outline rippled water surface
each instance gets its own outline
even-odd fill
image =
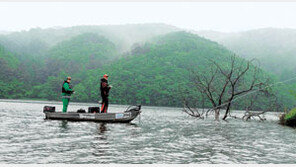
[[[57,110],[61,110],[62,106],[60,102],[41,102],[4,100],[0,100],[0,163],[296,163],[296,130],[292,128],[282,126],[277,124],[277,113],[269,113],[266,115],[267,121],[263,123],[256,121],[245,122],[240,120],[230,119],[228,123],[223,121],[219,122],[215,122],[212,118],[205,120],[199,120],[189,117],[178,108],[152,107],[143,107],[141,117],[134,120],[129,124],[105,124],[90,122],[72,122],[49,120],[44,120],[44,115],[42,109],[44,105],[53,105],[57,107]],[[76,110],[80,108],[87,109],[88,106],[94,106],[94,104],[76,103],[70,103],[69,110]],[[112,105],[109,110],[111,112],[121,112],[128,106]]]

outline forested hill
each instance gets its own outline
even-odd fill
[[[45,67],[47,76],[56,76],[61,73],[66,73],[64,74],[72,75],[90,69],[94,69],[100,67],[104,64],[108,64],[109,63],[116,58],[119,54],[115,45],[104,37],[93,33],[86,33],[71,38],[68,40],[59,43],[50,49],[46,54],[44,58],[45,62]]]
[[[77,85],[76,90],[81,93],[72,99],[79,99],[95,101],[97,97],[92,95],[99,89],[99,85],[94,84],[92,88],[90,83],[99,83],[99,77],[106,73],[110,75],[110,82],[113,86],[112,91],[112,96],[109,97],[111,102],[121,104],[137,104],[163,106],[183,106],[183,97],[190,97],[194,103],[194,99],[200,99],[200,94],[198,94],[192,81],[192,76],[191,71],[198,71],[210,76],[211,66],[210,59],[220,63],[226,68],[230,65],[229,59],[233,53],[228,50],[217,43],[186,32],[175,32],[156,38],[150,42],[145,44],[133,51],[131,55],[114,62],[106,65],[99,69],[86,72],[89,77]],[[246,83],[252,81],[249,72],[246,76]],[[247,62],[241,59],[242,64]],[[190,92],[186,94],[182,90]],[[266,72],[264,75],[269,76]],[[196,105],[201,106],[201,103]]]
[[[230,52],[216,43],[185,32],[176,32],[157,38],[151,43],[146,44],[136,51],[129,57],[113,63],[111,65],[104,67],[102,72],[110,72],[110,80],[113,83],[114,87],[112,100],[116,101],[118,103],[137,103],[168,106],[182,106],[182,98],[184,95],[179,91],[183,88],[189,89],[188,88],[193,85],[189,82],[190,78],[189,70],[200,70],[207,71],[209,68],[208,59],[215,58],[222,61],[230,55]],[[126,98],[115,98],[118,97],[128,97]],[[120,81],[124,79],[124,83]]]
[[[6,98],[8,97],[13,98],[22,96],[24,92],[20,90],[22,89],[21,88],[24,84],[24,70],[26,70],[22,68],[21,62],[17,59],[16,55],[15,55],[2,46],[0,44],[0,68],[1,66],[0,75],[0,98]]]
[[[173,106],[181,107],[184,96],[194,99],[201,98],[196,93],[192,80],[191,71],[198,71],[208,75],[210,68],[210,60],[214,60],[226,68],[229,64],[229,58],[233,53],[220,44],[191,33],[179,31],[174,27],[160,24],[142,25],[108,26],[80,26],[69,28],[47,29],[34,29],[29,31],[13,33],[0,36],[0,41],[3,45],[2,50],[1,68],[10,70],[10,72],[3,72],[3,78],[1,75],[1,85],[0,98],[32,98],[37,99],[60,100],[61,85],[66,76],[71,75],[74,88],[76,92],[71,100],[85,102],[96,102],[100,100],[99,91],[99,81],[104,73],[110,74],[110,82],[113,86],[110,96],[110,102],[120,104],[133,104],[140,103],[144,105]],[[247,74],[244,82],[249,82],[252,78]],[[282,99],[285,103],[289,104],[290,100]],[[266,71],[262,76],[270,76]],[[240,58],[241,63],[247,62]],[[189,92],[184,95],[184,89]]]
[[[251,59],[256,58],[260,61],[262,68],[275,74],[282,80],[289,78],[295,74],[296,74],[296,29],[285,29],[265,28],[263,29],[252,30],[248,31],[235,33],[224,33],[212,31],[201,31],[196,33],[217,42],[218,42],[243,57],[247,59]]]

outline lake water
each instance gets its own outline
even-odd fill
[[[223,121],[217,122],[210,118],[203,120],[198,120],[188,116],[178,108],[154,107],[142,107],[142,112],[141,117],[134,120],[129,124],[104,124],[92,122],[71,122],[51,120],[45,120],[42,110],[44,105],[52,105],[56,106],[57,110],[62,110],[61,102],[33,101],[9,100],[0,100],[0,163],[90,163],[94,164],[101,163],[296,163],[296,130],[292,128],[279,125],[277,117],[278,113],[266,113],[266,122],[252,121],[245,122],[241,120],[231,119],[227,122]],[[76,110],[80,108],[87,109],[88,106],[94,106],[97,104],[75,103],[70,103],[69,110]],[[109,108],[109,112],[121,112],[128,106],[117,105],[113,105]]]

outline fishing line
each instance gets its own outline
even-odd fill
[[[295,76],[289,79],[283,81],[277,82],[273,84],[272,84],[260,89],[253,90],[249,92],[234,99],[228,102],[222,104],[211,109],[212,110],[216,109],[216,108],[224,106],[232,102],[237,100],[250,94],[254,93],[258,91],[263,90],[270,87],[274,86],[278,84],[282,84],[290,81],[296,79],[296,74]]]

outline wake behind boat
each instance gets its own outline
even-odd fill
[[[58,120],[78,121],[93,121],[97,122],[116,123],[128,123],[130,122],[138,116],[141,112],[141,105],[137,106],[130,107],[125,111],[121,113],[90,113],[82,112],[82,113],[78,111],[76,112],[55,112],[55,107],[46,106],[42,109],[45,115],[45,119]]]

